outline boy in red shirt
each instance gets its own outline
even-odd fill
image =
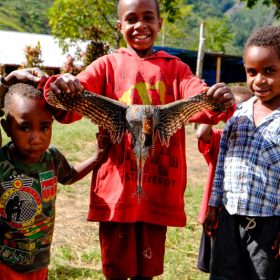
[[[108,160],[101,165],[96,178],[92,179],[91,198],[88,220],[99,221],[100,225],[99,231],[102,257],[103,272],[107,279],[150,279],[154,276],[162,274],[167,226],[174,226],[183,227],[186,223],[186,216],[184,210],[184,194],[186,182],[185,131],[183,127],[171,138],[169,147],[162,146],[157,138],[154,153],[146,160],[143,178],[143,187],[146,198],[139,203],[136,197],[132,195],[135,190],[137,177],[136,162],[131,146],[131,135],[125,135],[121,143],[112,145],[109,154]],[[56,93],[64,92],[69,93],[78,93],[85,89],[122,102],[128,105],[133,104],[158,105],[165,104],[201,93],[206,85],[191,73],[190,67],[175,57],[162,51],[154,52],[153,46],[162,24],[157,0],[120,0],[118,6],[119,21],[118,26],[122,33],[128,48],[120,48],[113,53],[100,58],[95,61],[76,77],[69,74],[51,77],[45,86],[45,94],[50,90]],[[220,83],[211,87],[207,94],[212,97],[216,103],[223,103],[228,110],[224,112],[204,111],[192,118],[192,122],[210,123],[215,124],[222,120],[226,120],[234,112],[234,101],[232,93],[225,84]],[[61,122],[72,122],[81,118],[78,114],[59,111]]]
[[[198,139],[198,148],[199,152],[203,155],[207,163],[208,167],[208,174],[203,196],[199,212],[197,219],[200,224],[203,224],[206,214],[208,210],[208,205],[212,189],[215,172],[219,150],[221,136],[222,134],[222,129],[213,129],[213,125],[209,124],[200,124],[196,132],[196,136]],[[206,272],[210,272],[210,264],[212,241],[210,237],[207,237],[202,231],[202,233],[199,251],[197,267],[202,271]],[[248,88],[240,86],[235,86],[230,88],[234,95],[235,101],[237,105],[251,98],[253,95]]]

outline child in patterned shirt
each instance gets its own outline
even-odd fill
[[[31,85],[19,83],[11,86],[5,95],[4,104],[5,118],[0,121],[6,133],[12,140],[0,149],[0,280],[30,280],[47,279],[50,251],[55,219],[55,206],[57,183],[66,184],[72,184],[81,179],[91,171],[95,171],[101,161],[106,154],[106,139],[99,139],[100,148],[95,155],[74,167],[70,164],[54,145],[50,144],[52,132],[53,117],[51,108],[46,102],[41,91]]]
[[[280,280],[280,254],[279,250],[280,234],[280,27],[269,27],[258,28],[249,38],[244,48],[244,60],[248,86],[255,96],[243,104],[228,122],[224,130],[221,141],[213,188],[209,204],[210,206],[204,225],[206,235],[215,237],[210,275],[210,279],[267,280]],[[219,217],[219,228],[215,233],[215,225]],[[220,206],[222,209],[218,216]]]

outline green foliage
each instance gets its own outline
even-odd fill
[[[162,7],[161,12],[161,14],[165,16],[166,20],[171,23],[174,23],[181,15],[181,9],[182,7],[180,6],[181,2],[180,0],[160,0],[160,3]]]
[[[60,45],[65,52],[80,42],[85,42],[89,43],[83,58],[85,67],[94,60],[108,52],[108,44],[118,47],[120,43],[120,37],[116,28],[117,12],[115,4],[115,0],[109,0],[105,2],[100,0],[66,0],[55,0],[54,5],[50,8],[48,13],[49,19],[49,23],[52,29],[52,33],[58,40]],[[77,50],[77,58],[80,58],[80,54]]]
[[[176,45],[181,47],[183,42],[186,49],[197,50],[198,48],[199,27],[201,20],[206,22],[205,32],[206,38],[206,51],[222,51],[227,54],[242,55],[243,47],[247,39],[253,30],[261,26],[270,25],[279,23],[275,17],[273,7],[267,7],[260,0],[251,10],[245,7],[245,3],[232,0],[186,0],[183,2],[187,5],[192,5],[192,14],[182,18],[179,24],[184,31],[182,32],[186,34],[181,43]],[[215,29],[220,30],[218,25],[222,26],[222,31],[224,35],[220,34]],[[213,23],[216,27],[212,26]]]
[[[164,42],[164,45],[174,47],[192,50],[197,50],[199,43],[199,36],[200,24],[203,20],[206,24],[205,31],[206,42],[206,50],[218,52],[226,52],[226,48],[227,44],[232,44],[233,40],[233,36],[231,30],[231,23],[227,17],[223,15],[223,9],[219,10],[208,2],[200,1],[183,1],[181,4],[181,17],[173,24],[166,24],[166,28],[161,33],[161,40],[157,40],[160,43]]]
[[[6,0],[1,0],[0,5],[0,28],[6,30],[11,30],[23,32],[43,33],[44,34],[49,32],[48,20],[46,14],[47,9],[52,5],[52,0],[37,1],[31,0],[12,0],[14,1]]]
[[[274,13],[277,18],[280,18],[280,1],[278,0],[264,0],[260,1],[256,0],[242,0],[240,1],[245,1],[247,6],[247,7],[251,8],[255,6],[258,2],[262,2],[264,5],[269,6],[273,6],[275,8]]]
[[[177,15],[178,18],[173,21],[168,20],[169,15],[165,13],[162,13],[163,23],[161,32],[159,34],[156,44],[159,45],[173,47],[178,47],[187,35],[184,31],[181,24],[183,24],[184,19],[191,15],[192,10],[192,6],[190,5],[183,5],[183,3],[181,0],[180,7],[180,14]]]
[[[234,24],[232,25],[233,43],[231,46],[228,46],[228,52],[242,54],[243,48],[251,32],[258,28],[262,26],[271,25],[275,24],[277,21],[274,15],[274,8],[265,6],[261,2],[257,2],[253,9],[249,9],[243,5],[238,10],[233,13],[230,13],[228,16]]]
[[[221,18],[213,17],[211,17],[206,20],[205,49],[208,50],[219,52],[225,52],[226,50],[226,43],[230,44],[231,43],[233,39],[233,35],[230,31],[230,24],[229,19],[225,17]]]
[[[52,34],[58,39],[60,44],[65,51],[67,51],[69,47],[80,41],[96,41],[100,39],[102,34],[102,41],[107,42],[111,45],[117,46],[119,43],[117,36],[116,24],[117,16],[116,8],[114,0],[103,1],[99,0],[55,0],[53,5],[48,12],[49,19],[49,23],[52,29]],[[95,35],[93,39],[93,31]]]

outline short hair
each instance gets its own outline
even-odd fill
[[[246,52],[248,48],[249,47],[253,46],[262,47],[271,47],[275,50],[278,55],[278,58],[280,58],[280,26],[266,26],[258,29],[253,32],[249,37],[245,45],[243,54],[243,58],[245,58]]]
[[[11,86],[10,86],[4,97],[4,106],[3,110],[6,117],[13,114],[13,100],[15,96],[22,97],[24,97],[32,99],[45,100],[42,92],[32,85],[24,83],[17,83]]]
[[[156,12],[159,19],[160,17],[160,12],[159,1],[157,0],[153,0],[156,6]],[[121,13],[120,8],[120,4],[122,0],[118,0],[117,11],[118,9],[118,16],[120,20]]]
[[[235,95],[239,95],[248,94],[253,95],[252,93],[247,86],[237,85],[233,86],[230,87],[230,88],[233,94]]]
[[[236,86],[231,86],[230,88],[234,96],[236,103],[237,104],[241,102],[247,101],[249,99],[255,95],[251,92],[247,86],[235,85]]]

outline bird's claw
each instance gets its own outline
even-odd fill
[[[140,205],[141,199],[142,198],[148,199],[147,198],[142,186],[137,186],[135,191],[132,195],[131,198],[135,198],[133,197],[137,196],[138,202]]]

